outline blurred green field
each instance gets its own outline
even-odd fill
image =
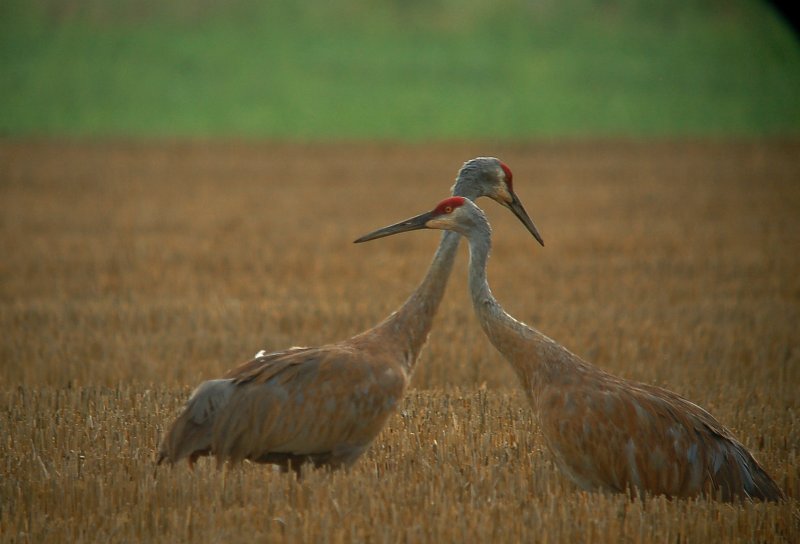
[[[0,135],[32,137],[224,137],[311,140],[349,139],[416,140],[524,139],[546,137],[711,137],[797,135],[800,131],[800,43],[766,3],[749,0],[669,2],[473,0],[440,2],[339,0],[331,2],[171,0],[4,0],[0,5]]]

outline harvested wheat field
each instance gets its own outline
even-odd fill
[[[517,542],[797,542],[800,538],[800,143],[541,143],[497,146],[462,144],[432,146],[167,143],[68,143],[0,142],[0,358],[0,539],[4,542]],[[307,472],[302,480],[248,463],[224,471],[203,460],[197,468],[153,466],[158,440],[194,386],[249,358],[257,351],[337,341],[372,326],[400,304],[422,278],[440,235],[427,230],[356,246],[351,241],[364,233],[428,209],[446,195],[463,160],[482,154],[498,155],[514,169],[515,188],[546,240],[542,249],[511,215],[490,200],[480,200],[495,228],[489,277],[494,293],[508,311],[603,368],[620,375],[671,389],[707,408],[748,446],[790,497],[787,502],[728,504],[707,500],[634,499],[579,491],[555,469],[511,369],[485,339],[472,313],[466,286],[466,247],[462,247],[451,282],[407,398],[368,452],[348,472]]]

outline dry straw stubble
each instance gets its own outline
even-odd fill
[[[1,144],[0,307],[2,374],[0,533],[3,541],[253,541],[539,540],[544,541],[794,541],[800,533],[795,512],[800,485],[796,386],[800,381],[800,185],[797,144],[547,144],[505,147],[275,146],[220,144]],[[193,386],[264,349],[323,343],[348,336],[377,322],[403,300],[422,276],[439,236],[422,231],[360,247],[349,243],[363,232],[428,208],[445,195],[461,161],[487,151],[502,157],[515,171],[516,189],[544,234],[547,247],[539,250],[508,213],[485,201],[496,236],[489,274],[495,293],[508,310],[603,367],[621,375],[669,387],[711,410],[747,444],[791,497],[787,504],[730,506],[707,501],[635,500],[577,492],[552,466],[512,373],[479,332],[466,295],[463,251],[406,401],[365,457],[348,473],[308,475],[301,483],[254,465],[218,473],[210,464],[155,471],[152,462],[157,440]]]

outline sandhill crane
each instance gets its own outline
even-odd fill
[[[203,382],[191,395],[185,407],[167,433],[160,447],[158,464],[165,460],[172,464],[187,457],[190,468],[201,455],[215,455],[219,467],[227,460],[234,463],[245,459],[298,470],[305,463],[336,468],[352,464],[367,448],[403,396],[419,354],[426,340],[452,268],[460,237],[450,232],[444,234],[425,278],[401,307],[375,327],[347,340],[319,347],[296,348],[269,354],[258,352],[256,358],[227,372],[222,378]],[[541,237],[512,188],[512,174],[509,168],[496,158],[480,157],[466,162],[459,172],[451,192],[472,199],[487,196],[509,208],[541,244]]]
[[[486,268],[490,247],[490,227],[483,212],[469,200],[452,196],[440,202],[434,210],[361,237],[355,242],[362,242],[406,231],[427,228],[455,231],[469,239],[469,287],[474,308],[482,328],[492,343],[511,364],[522,384],[541,426],[541,432],[560,469],[582,489],[621,492],[632,491],[683,497],[706,493],[727,500],[748,497],[767,500],[780,500],[784,494],[743,445],[722,425],[704,409],[668,390],[616,377],[586,362],[543,334],[508,315],[493,296],[486,280]]]

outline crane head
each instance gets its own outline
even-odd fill
[[[465,196],[473,200],[483,196],[489,197],[510,210],[517,217],[540,244],[544,245],[543,239],[513,189],[513,173],[507,165],[495,157],[477,157],[466,162],[460,170],[453,188],[453,194],[459,196]]]
[[[453,196],[443,200],[432,210],[392,225],[374,231],[357,239],[354,243],[360,243],[408,231],[423,229],[430,229],[453,230],[465,234],[465,225],[470,223],[468,219],[470,212],[482,214],[478,207],[468,199],[460,196]]]
[[[535,225],[527,213],[520,200],[513,190],[513,175],[509,167],[504,163],[500,161],[500,168],[503,174],[498,176],[499,180],[497,188],[495,200],[510,210],[525,226],[528,230],[543,247],[544,245],[543,240]]]

